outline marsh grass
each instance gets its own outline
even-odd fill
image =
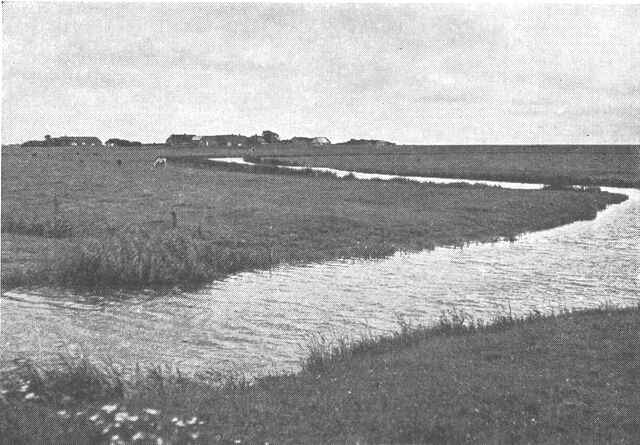
[[[535,311],[526,316],[516,317],[511,314],[499,316],[487,324],[481,319],[477,319],[467,312],[455,307],[450,307],[442,311],[438,322],[434,325],[426,326],[421,324],[415,325],[400,315],[397,315],[398,330],[390,334],[378,335],[369,334],[361,336],[357,339],[342,336],[335,339],[330,339],[324,336],[314,336],[310,338],[308,345],[308,354],[303,364],[303,369],[313,374],[322,373],[338,362],[355,358],[362,355],[380,354],[391,351],[406,348],[434,338],[452,337],[482,333],[490,333],[503,332],[519,324],[523,324],[542,318],[542,313]]]
[[[55,405],[62,405],[90,401],[105,401],[124,396],[124,380],[120,371],[114,367],[104,363],[89,361],[86,357],[74,358],[60,354],[57,364],[44,367],[28,359],[14,359],[15,366],[10,374],[6,376],[0,375],[0,384],[9,398],[24,393],[34,393],[33,399],[39,399]]]
[[[0,442],[13,444],[104,443],[157,443],[158,437],[165,443],[548,443],[637,443],[640,433],[637,417],[640,401],[637,396],[636,335],[640,320],[640,307],[620,308],[604,305],[599,308],[543,314],[536,312],[521,317],[508,314],[486,323],[454,308],[446,310],[434,326],[413,326],[399,316],[397,333],[334,343],[320,341],[310,345],[311,356],[303,370],[295,375],[269,376],[250,381],[238,376],[207,382],[199,378],[159,369],[137,370],[127,378],[108,366],[72,360],[52,371],[25,361],[13,371],[0,373]]]
[[[48,238],[70,238],[78,234],[79,230],[69,218],[62,214],[55,214],[47,216],[6,211],[3,211],[1,218],[1,229],[2,233],[7,233]]]
[[[289,169],[284,167],[291,164],[259,163],[252,165],[231,163],[219,161],[211,160],[202,161],[201,159],[190,159],[188,160],[182,160],[182,162],[198,165],[207,168],[215,168],[221,170],[232,172],[271,174],[275,174],[293,176],[303,176],[319,178],[324,178],[341,179],[338,175],[332,172],[324,171],[317,171],[310,167],[302,169]],[[173,161],[181,162],[178,158]]]
[[[382,258],[397,252],[410,252],[442,246],[463,246],[472,241],[490,241],[594,217],[597,208],[626,199],[622,196],[605,193],[581,194],[558,191],[523,191],[454,184],[444,186],[392,181],[361,181],[308,170],[290,170],[274,165],[245,166],[205,161],[206,154],[177,156],[177,150],[162,152],[165,157],[172,154],[167,169],[154,169],[151,162],[160,151],[105,151],[97,155],[63,149],[55,151],[44,150],[34,159],[31,154],[3,155],[2,232],[2,289],[28,285],[123,287],[178,285],[197,286],[239,271],[266,270],[280,264],[306,264],[346,258]],[[216,155],[239,155],[230,151]]]
[[[245,162],[250,162],[256,164],[263,164],[281,166],[301,166],[298,162],[280,158],[274,157],[267,157],[251,155],[248,155],[243,158]]]
[[[154,230],[135,226],[126,226],[102,238],[78,238],[71,247],[48,258],[41,272],[47,276],[51,282],[66,284],[80,284],[88,286],[121,284],[128,285],[165,284],[186,282],[197,283],[213,280],[241,270],[251,270],[258,267],[268,269],[274,265],[273,257],[268,249],[259,247],[245,248],[235,248],[210,241],[200,229],[178,228]]]

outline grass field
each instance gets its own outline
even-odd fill
[[[434,328],[404,327],[394,336],[371,338],[332,350],[314,349],[304,371],[296,375],[265,377],[249,386],[239,377],[222,386],[157,370],[128,381],[119,377],[118,371],[81,362],[48,373],[29,363],[2,375],[0,402],[0,442],[13,444],[106,443],[142,438],[141,443],[155,443],[158,436],[166,443],[454,443],[528,443],[631,444],[640,442],[640,417],[638,334],[640,327],[640,308],[605,308],[547,316],[534,314],[522,320],[506,316],[487,325],[476,325],[462,313],[453,311]]]
[[[266,377],[249,385],[241,375],[214,381],[160,369],[138,370],[131,375],[109,366],[74,358],[61,368],[43,368],[27,361],[0,373],[0,444],[113,443],[196,443],[636,443],[640,442],[638,337],[640,308],[607,308],[548,316],[533,314],[525,319],[501,318],[488,325],[475,323],[462,313],[451,310],[436,327],[411,327],[401,323],[398,334],[327,347],[321,339],[310,345],[309,358],[300,374]],[[396,250],[429,248],[444,244],[461,245],[470,240],[487,241],[594,217],[598,209],[624,199],[621,195],[554,190],[518,191],[484,187],[423,185],[398,182],[366,182],[323,177],[237,172],[225,167],[200,168],[192,156],[245,156],[249,151],[179,152],[184,162],[173,162],[164,170],[150,167],[156,156],[177,155],[168,149],[75,151],[27,150],[2,150],[2,288],[24,284],[90,284],[135,285],[205,281],[250,268],[266,268],[276,264],[317,261],[341,257],[385,256]],[[360,154],[357,169],[426,175],[426,161],[411,161],[413,154]],[[327,162],[350,159],[345,153],[330,155],[346,147],[328,147],[322,156],[312,156],[311,148],[258,148],[255,154],[344,168]],[[615,155],[599,171],[593,164],[590,178],[624,181],[634,177],[624,153]],[[587,160],[571,161],[572,153],[545,160],[550,164],[566,162],[566,168],[549,167],[548,179],[561,169],[572,183],[589,169]],[[482,169],[518,174],[514,167],[526,157],[520,152],[520,161],[500,164],[498,155],[476,166],[466,154],[459,159],[470,164],[468,177],[484,174]],[[539,159],[527,173],[546,170]]]
[[[425,146],[390,146],[376,147],[364,145],[337,145],[313,148],[305,148],[285,145],[279,146],[275,145],[258,151],[264,155],[288,157],[303,165],[327,167],[365,172],[440,177],[497,180],[536,183],[556,183],[590,185],[603,185],[627,187],[640,187],[640,146]]]
[[[335,178],[242,173],[220,168],[209,170],[170,163],[169,168],[154,168],[150,165],[156,156],[174,153],[167,149],[128,150],[108,149],[15,149],[4,151],[2,162],[2,289],[23,284],[104,285],[138,285],[207,282],[242,270],[263,269],[282,263],[307,263],[331,259],[382,257],[399,250],[417,250],[440,245],[461,245],[472,240],[488,241],[595,217],[596,210],[625,198],[609,194],[554,191],[515,191],[484,187],[428,185],[340,180]],[[229,150],[214,153],[220,156],[228,155]],[[176,213],[175,228],[171,211]],[[180,155],[195,155],[191,150]]]

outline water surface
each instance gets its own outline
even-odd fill
[[[234,370],[256,375],[267,372],[293,371],[298,369],[311,336],[339,337],[398,330],[398,316],[415,323],[433,323],[443,311],[454,306],[479,318],[488,319],[507,312],[522,313],[597,306],[606,303],[629,305],[638,303],[640,284],[640,190],[603,188],[628,195],[630,199],[600,212],[595,220],[576,223],[523,236],[518,241],[469,246],[463,249],[438,248],[434,251],[411,254],[398,254],[383,260],[338,261],[301,267],[282,267],[271,271],[243,273],[212,284],[196,292],[159,294],[149,291],[131,295],[121,301],[90,302],[88,296],[33,291],[4,293],[1,304],[0,364],[21,355],[43,361],[56,361],[58,353],[83,354],[93,358],[126,364],[167,365],[191,372],[207,370]]]

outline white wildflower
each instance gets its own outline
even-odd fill
[[[144,434],[141,432],[137,432],[136,434],[131,437],[132,441],[135,441],[140,440],[144,438]]]
[[[150,415],[159,415],[160,413],[159,411],[154,409],[148,408],[144,409],[144,411]]]
[[[128,415],[128,420],[132,422],[136,422],[139,418],[139,416],[137,415],[130,415],[129,417]]]
[[[156,440],[156,444],[159,445],[163,445],[163,441],[159,436]]]
[[[28,400],[36,398],[35,394],[34,393],[30,393],[28,394],[24,397],[26,401],[27,400]]]
[[[57,412],[58,415],[62,417],[67,415],[67,411],[65,410],[61,410]]]
[[[114,419],[117,422],[122,422],[128,419],[128,413],[126,412],[119,412],[115,414]]]
[[[101,409],[107,413],[111,413],[117,409],[118,407],[117,403],[112,405],[104,405]]]
[[[186,422],[189,425],[194,425],[196,423],[197,419],[194,415],[194,417],[192,419]]]
[[[178,419],[179,418],[176,417],[172,418],[171,422],[175,423],[176,421],[177,423]]]
[[[184,427],[185,425],[185,423],[181,420],[177,422],[176,421],[176,426],[180,427]]]
[[[99,414],[95,413],[97,414],[95,414],[89,418],[90,420],[94,422],[99,418]]]
[[[24,385],[20,388],[20,392],[26,392],[28,390],[29,386],[30,385]]]

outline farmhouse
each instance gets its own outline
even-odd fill
[[[298,144],[302,145],[311,144],[311,143],[313,140],[313,138],[307,137],[292,137],[289,142],[293,144]]]
[[[64,146],[102,146],[102,142],[96,137],[72,136],[64,136],[60,137],[51,139],[53,145]]]
[[[142,144],[141,142],[137,141],[130,141],[122,139],[115,138],[111,138],[105,142],[105,145],[109,146],[124,147],[128,147],[141,146]]]
[[[330,145],[331,143],[329,139],[325,137],[315,137],[311,142],[312,146]]]
[[[254,135],[250,137],[249,138],[249,143],[256,145],[263,145],[267,144],[266,138],[262,136],[258,135]]]
[[[372,146],[381,147],[392,145],[396,145],[394,143],[387,141],[383,140],[365,139],[350,139],[349,141],[340,143],[339,145],[368,145]]]
[[[102,146],[102,142],[96,137],[65,136],[53,138],[52,139],[48,134],[43,141],[28,141],[22,144],[24,146],[29,146],[33,147],[40,146],[42,147],[47,146]]]
[[[248,145],[248,138],[244,136],[240,135],[217,135],[213,136],[201,136],[199,145],[202,147],[220,147],[224,146],[229,147],[242,147]]]
[[[166,140],[166,144],[172,147],[188,147],[194,145],[193,139],[195,138],[195,135],[186,134],[173,134]]]

